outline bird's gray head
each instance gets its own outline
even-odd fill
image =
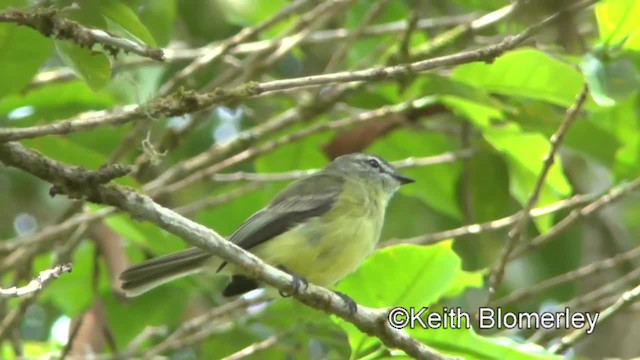
[[[368,184],[373,185],[387,194],[391,195],[397,191],[401,185],[412,183],[414,180],[400,174],[393,166],[383,159],[374,155],[359,153],[344,155],[337,158],[326,168],[330,170],[336,170],[348,177],[353,177]]]

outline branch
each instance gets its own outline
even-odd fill
[[[566,229],[578,220],[590,216],[605,207],[621,199],[626,195],[640,187],[640,176],[629,183],[622,184],[611,189],[606,193],[587,205],[579,209],[575,209],[568,215],[549,229],[546,233],[539,235],[526,244],[516,249],[507,260],[511,261],[538,248]]]
[[[44,286],[48,282],[58,278],[63,273],[71,272],[73,266],[70,264],[59,265],[53,268],[42,271],[40,273],[37,277],[33,279],[26,285],[22,287],[13,287],[5,289],[0,288],[0,298],[19,297],[34,293],[40,291]]]
[[[188,346],[187,340],[196,340],[190,335],[195,332],[200,336],[199,340],[212,334],[210,332],[203,334],[201,331],[204,327],[217,321],[223,317],[228,317],[237,320],[236,313],[240,311],[245,311],[249,307],[265,301],[265,297],[258,297],[250,299],[240,297],[231,301],[218,306],[209,310],[205,313],[182,323],[179,327],[163,340],[142,354],[143,360],[148,359],[154,359],[159,355],[170,351],[174,351]]]
[[[631,290],[627,291],[620,296],[615,303],[600,312],[596,324],[598,325],[606,321],[618,312],[634,302],[640,297],[640,284]],[[570,348],[578,341],[587,335],[586,330],[580,329],[576,329],[568,335],[561,338],[560,342],[550,347],[550,352],[555,353],[561,353]]]
[[[240,181],[263,182],[293,181],[310,175],[320,170],[318,169],[310,169],[308,170],[297,170],[284,172],[270,173],[239,172],[229,173],[216,173],[211,176],[211,180],[215,182],[235,182]],[[394,167],[398,169],[430,166],[454,162],[462,159],[469,158],[475,153],[475,149],[470,148],[458,151],[446,152],[438,155],[422,157],[410,157],[402,160],[390,162]]]
[[[427,245],[433,244],[447,239],[469,235],[479,234],[485,232],[495,231],[515,224],[520,217],[521,211],[514,214],[503,218],[482,223],[467,225],[453,229],[419,236],[411,238],[394,240],[385,242],[383,246],[389,246],[397,244],[407,243]],[[569,199],[562,200],[546,206],[537,208],[531,210],[530,216],[534,218],[550,214],[561,210],[592,201],[597,196],[593,194],[587,195],[576,195]]]
[[[173,90],[182,82],[206,66],[211,66],[215,61],[246,40],[251,38],[263,31],[294,14],[298,12],[301,8],[310,2],[307,0],[298,0],[286,6],[276,14],[259,24],[252,27],[245,27],[237,34],[221,42],[217,42],[204,48],[203,54],[192,61],[193,62],[176,73],[172,79],[165,83],[159,93],[166,94]]]
[[[518,291],[513,292],[507,296],[496,301],[493,306],[498,307],[502,307],[516,302],[520,302],[529,297],[535,296],[548,289],[565,283],[578,280],[594,274],[597,274],[617,266],[634,258],[640,256],[640,246],[628,251],[584,266],[575,270],[570,271],[545,280],[529,287]]]
[[[201,180],[232,166],[258,157],[306,137],[325,131],[334,130],[354,125],[359,123],[377,120],[384,119],[390,122],[401,122],[401,120],[390,116],[412,110],[412,109],[421,108],[429,105],[431,97],[425,97],[420,99],[404,102],[389,106],[385,106],[371,111],[363,112],[351,117],[329,122],[323,122],[309,126],[289,135],[281,137],[277,139],[245,150],[199,171],[193,172],[188,176],[171,184],[164,184],[166,177],[159,177],[153,181],[145,184],[144,188],[151,196],[155,197],[161,194],[174,192],[188,185]]]
[[[406,64],[355,71],[348,71],[319,75],[271,81],[262,83],[250,82],[228,89],[219,88],[203,93],[192,91],[178,91],[167,96],[156,98],[146,105],[128,106],[114,115],[109,115],[105,112],[100,112],[100,115],[81,119],[72,119],[41,126],[6,129],[0,129],[0,142],[9,141],[48,135],[57,135],[90,130],[97,127],[111,125],[121,125],[139,118],[156,118],[178,116],[201,110],[230,101],[237,101],[275,91],[301,88],[338,83],[346,83],[364,81],[377,81],[397,79],[442,67],[458,65],[473,62],[491,62],[504,53],[518,46],[537,32],[558,18],[559,12],[514,36],[507,38],[496,44],[469,51],[465,51],[454,54]],[[590,4],[592,0],[571,7],[576,9]]]
[[[549,172],[554,163],[556,154],[570,126],[574,123],[587,99],[589,89],[586,83],[574,103],[566,112],[566,114],[557,131],[551,137],[550,142],[551,146],[544,160],[542,170],[537,179],[536,183],[527,203],[522,211],[518,220],[509,235],[503,251],[495,265],[492,267],[489,282],[489,295],[488,302],[491,302],[495,296],[497,288],[502,281],[506,265],[511,254],[518,243],[523,241],[524,237],[524,230],[530,218],[530,213],[537,202]]]
[[[285,333],[273,335],[264,340],[252,344],[222,359],[223,360],[238,360],[253,356],[260,352],[273,346],[279,342],[287,333],[286,331]]]
[[[0,13],[0,22],[9,22],[14,23],[32,28],[47,37],[53,36],[62,40],[69,40],[81,47],[90,49],[96,44],[101,44],[112,56],[116,57],[121,50],[133,53],[159,61],[164,61],[164,54],[162,49],[147,46],[124,38],[118,37],[103,30],[89,28],[75,21],[59,16],[59,12],[57,9],[45,8],[25,9],[10,9],[4,12]]]
[[[79,187],[89,201],[115,206],[126,212],[135,219],[150,221],[165,230],[183,239],[190,244],[206,250],[232,263],[249,276],[285,292],[294,293],[293,297],[309,306],[338,316],[353,324],[362,332],[377,337],[388,347],[401,349],[409,355],[421,359],[447,359],[411,337],[405,332],[392,328],[387,321],[387,309],[374,309],[358,306],[357,311],[353,314],[340,296],[326,289],[312,284],[305,289],[295,293],[291,275],[265,263],[257,257],[225,239],[211,229],[190,220],[156,203],[149,197],[119,186],[94,183]],[[16,167],[54,184],[72,180],[65,177],[73,176],[87,172],[61,163],[30,150],[17,143],[9,142],[0,145],[0,158],[6,165]],[[77,189],[72,195],[79,195]]]
[[[171,47],[163,49],[167,63],[181,63],[187,61],[192,61],[209,56],[215,58],[200,61],[212,63],[219,52],[223,52],[222,48],[225,43],[234,41],[234,37],[240,37],[241,32],[225,40],[216,42],[199,48],[187,48]],[[428,18],[418,19],[414,30],[426,30],[458,25],[472,20],[476,16],[473,14],[444,16],[436,18]],[[26,89],[30,90],[50,84],[74,79],[76,75],[69,69],[64,67],[43,71],[37,74]],[[312,33],[300,44],[318,44],[330,42],[343,41],[349,37],[352,31],[351,29],[341,28],[342,29],[319,30]],[[369,26],[362,33],[362,37],[371,37],[404,32],[407,30],[407,21],[402,20]],[[226,52],[233,55],[248,54],[269,49],[275,47],[275,41],[270,39],[239,43]],[[136,58],[116,63],[114,69],[114,73],[131,68],[155,63],[147,59]],[[291,41],[292,36],[288,36],[281,41]]]

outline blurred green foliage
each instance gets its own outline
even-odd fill
[[[262,144],[297,132],[312,124],[340,119],[352,114],[429,96],[429,101],[443,109],[379,137],[366,150],[391,160],[438,155],[463,148],[461,127],[470,126],[469,145],[476,150],[471,159],[402,170],[418,182],[402,189],[389,207],[382,241],[412,237],[508,216],[520,210],[528,200],[550,147],[550,139],[586,82],[592,91],[577,122],[571,127],[543,187],[537,206],[549,205],[577,193],[597,192],[640,176],[640,99],[640,0],[602,0],[575,19],[585,30],[583,52],[570,52],[555,42],[508,51],[491,63],[469,63],[412,76],[408,83],[389,81],[369,84],[346,96],[340,106],[257,140]],[[70,41],[47,38],[27,27],[0,22],[0,128],[45,125],[90,111],[110,110],[127,104],[142,104],[155,96],[162,85],[190,62],[123,64],[139,57],[123,53],[116,59],[100,48],[82,49]],[[145,327],[165,325],[173,331],[187,318],[220,304],[219,292],[225,281],[205,275],[181,279],[135,299],[123,302],[111,287],[109,269],[88,232],[72,254],[74,271],[49,284],[32,307],[42,311],[37,317],[27,311],[21,325],[25,356],[35,358],[63,349],[64,341],[52,326],[61,319],[78,317],[99,300],[105,305],[108,326],[118,349],[124,349]],[[338,289],[367,307],[460,306],[471,314],[487,300],[483,278],[506,242],[508,228],[497,231],[466,235],[430,246],[398,245],[380,249],[357,271],[339,284]],[[62,16],[149,46],[195,48],[228,38],[247,26],[256,26],[292,3],[287,1],[187,0],[94,0],[78,3],[62,1],[43,1],[59,9]],[[25,145],[60,161],[94,170],[105,164],[140,121],[154,143],[167,134],[178,134],[182,124],[200,118],[190,134],[162,157],[155,176],[174,164],[227,142],[241,132],[280,116],[327,87],[251,98],[234,105],[168,119],[139,119],[130,124],[59,136],[47,136],[21,141]],[[259,354],[260,358],[286,359],[403,358],[403,354],[384,348],[379,340],[359,332],[353,325],[313,310],[284,298],[232,321],[223,322],[211,336],[167,355],[174,359],[218,359],[277,334],[281,340]],[[638,245],[640,198],[630,195],[617,209],[618,249],[603,240],[605,251],[587,254],[586,233],[594,233],[593,224],[581,221],[536,252],[517,260],[508,270],[498,295],[502,296],[590,262]],[[59,220],[70,202],[48,196],[48,185],[19,171],[1,167],[0,182],[0,243],[44,229]],[[555,357],[541,346],[521,341],[533,332],[491,334],[461,329],[410,330],[410,335],[441,352],[470,359],[544,359]],[[344,131],[331,129],[281,146],[225,171],[268,173],[321,168],[329,161],[323,148]],[[105,224],[121,239],[124,250],[132,263],[185,247],[178,237],[121,213],[105,218]],[[187,215],[226,236],[286,185],[282,182],[271,182],[232,201]],[[427,18],[493,11],[510,2],[465,0],[425,2],[393,0],[371,25],[407,20],[411,14]],[[299,44],[254,81],[320,74],[341,41]],[[383,65],[400,47],[401,32],[355,39],[339,70],[365,69]],[[197,200],[224,195],[245,186],[245,182],[204,182],[195,183],[162,199],[165,206],[178,207]],[[512,18],[445,46],[444,54],[478,47],[474,40],[496,39],[523,30],[527,25]],[[574,284],[541,292],[506,309],[533,312],[548,303],[560,303],[580,295],[581,287]],[[322,29],[357,29],[373,2],[358,0],[328,20]],[[222,62],[204,69],[184,87],[200,87],[235,65]],[[526,232],[528,238],[547,232],[567,211],[536,218]],[[259,33],[253,40],[273,39],[300,19],[299,13]],[[32,82],[36,74],[57,71],[66,66],[75,76],[38,85]],[[411,49],[430,43],[444,28],[415,31],[410,41]],[[53,265],[55,245],[33,259],[33,273]],[[143,151],[143,135],[120,161],[133,164]],[[0,0],[0,10],[33,5],[25,0]],[[117,182],[141,190],[144,184],[130,176]],[[10,343],[4,342],[0,357],[14,358]],[[0,274],[1,286],[11,284],[13,273]],[[10,300],[0,316],[17,307],[20,301]],[[37,320],[41,331],[36,334],[24,324]],[[16,220],[23,214],[34,223],[26,228]],[[233,64],[251,55],[235,54],[227,61]],[[142,343],[141,352],[155,345],[156,339]],[[96,212],[103,207],[90,205],[87,211]],[[599,342],[597,330],[590,341]],[[56,238],[56,246],[69,237]],[[0,253],[0,263],[9,257]]]

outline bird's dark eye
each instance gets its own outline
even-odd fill
[[[372,167],[378,169],[380,168],[380,164],[377,160],[373,159],[371,159],[366,162]]]

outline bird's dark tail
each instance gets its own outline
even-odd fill
[[[119,276],[122,281],[122,288],[128,297],[137,296],[158,286],[175,279],[200,271],[203,265],[210,259],[212,255],[198,248],[191,248],[183,251],[150,259],[127,269]]]

